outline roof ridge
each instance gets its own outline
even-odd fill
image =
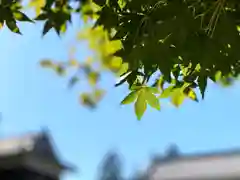
[[[179,154],[181,159],[181,157],[185,158],[184,157],[188,158],[197,157],[210,157],[215,156],[230,155],[238,153],[240,154],[240,148],[228,148],[226,149],[216,150],[205,152],[201,152],[189,153],[181,154],[181,153]]]
[[[152,159],[153,164],[157,164],[170,162],[174,162],[184,160],[194,160],[202,158],[220,157],[224,156],[239,155],[240,155],[240,148],[234,147],[236,148],[230,148],[219,150],[215,150],[207,152],[203,152],[185,153],[179,153],[178,156],[177,156],[173,158],[169,158],[168,155],[164,155],[156,156]]]

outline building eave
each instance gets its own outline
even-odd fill
[[[193,154],[189,155],[181,155],[175,159],[172,159],[168,161],[166,160],[161,161],[160,158],[158,163],[155,162],[154,164],[150,166],[149,170],[150,180],[180,180],[185,179],[183,180],[194,179],[206,179],[229,178],[236,178],[236,177],[240,178],[240,151],[235,149],[233,150],[220,151],[215,153],[196,154],[195,157]]]

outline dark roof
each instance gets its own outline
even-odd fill
[[[11,137],[0,139],[0,158],[4,158],[6,157],[24,154],[29,154],[34,153],[41,158],[46,158],[50,159],[64,170],[71,170],[75,169],[71,166],[67,165],[60,160],[58,154],[57,154],[51,137],[49,133],[45,131],[40,132],[28,133],[27,134]]]

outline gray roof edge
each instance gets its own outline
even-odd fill
[[[216,151],[207,152],[203,152],[187,153],[180,153],[178,156],[171,159],[168,159],[168,157],[162,155],[151,158],[151,165],[157,165],[164,164],[170,162],[174,162],[184,160],[194,160],[206,158],[210,158],[225,157],[231,156],[240,155],[240,148],[233,148],[229,149],[225,149]]]
[[[72,172],[73,172],[77,171],[77,167],[70,163],[65,161],[61,158],[61,154],[58,149],[52,136],[48,128],[45,127],[41,129],[43,130],[39,132],[39,135],[43,135],[41,136],[46,137],[49,142],[50,145],[52,149],[54,154],[56,155],[56,159],[63,170],[66,171],[66,170]]]

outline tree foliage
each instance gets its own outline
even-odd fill
[[[73,58],[66,62],[58,63],[48,60],[42,60],[42,66],[54,69],[60,76],[69,68],[76,70],[76,75],[70,78],[69,86],[76,84],[79,79],[79,72],[83,72],[87,77],[89,84],[94,88],[92,93],[82,93],[81,98],[82,103],[93,108],[102,97],[105,91],[97,86],[102,71],[110,71],[121,78],[120,82],[116,83],[116,87],[127,83],[130,91],[121,104],[135,103],[135,113],[140,120],[148,105],[160,111],[160,98],[169,98],[176,107],[180,106],[186,97],[198,102],[197,91],[199,91],[203,100],[209,80],[226,86],[231,85],[238,76],[240,71],[240,38],[239,34],[240,26],[240,4],[238,0],[71,0],[31,0],[30,7],[36,9],[36,17],[30,18],[25,15],[20,1],[0,0],[0,20],[1,26],[6,26],[12,31],[20,34],[21,32],[16,23],[20,21],[33,22],[44,21],[43,36],[53,29],[60,35],[65,33],[71,20],[72,14],[79,14],[89,27],[78,35],[79,40],[88,40],[90,48],[96,52],[92,60],[81,63]],[[99,69],[94,68],[97,62]]]
[[[123,178],[121,166],[122,165],[121,162],[119,155],[115,152],[108,152],[105,156],[99,170],[100,170],[98,176],[99,180],[123,180]]]

